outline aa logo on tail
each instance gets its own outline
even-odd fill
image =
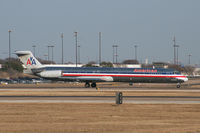
[[[25,65],[36,65],[35,59],[32,57],[31,57],[27,60],[27,64]]]

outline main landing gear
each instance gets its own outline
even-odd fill
[[[86,82],[85,84],[85,88],[89,88],[90,87],[90,83]]]
[[[90,86],[93,88],[97,87],[96,86],[96,83],[95,82],[91,83],[91,86],[90,83],[88,82],[85,83],[85,88],[89,88]]]
[[[133,86],[133,83],[131,82],[130,81],[129,86]]]
[[[178,83],[176,87],[179,88],[181,87],[181,83]]]

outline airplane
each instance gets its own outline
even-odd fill
[[[45,79],[54,80],[68,81],[73,82],[71,81],[80,82],[85,82],[85,86],[86,88],[91,87],[97,87],[96,83],[99,82],[126,82],[131,84],[134,83],[177,83],[177,88],[181,88],[181,83],[188,81],[188,78],[177,71],[173,69],[155,68],[115,68],[93,67],[68,67],[60,65],[42,65],[33,55],[31,51],[16,51],[15,53],[18,57],[22,63],[25,69],[25,72],[31,74],[38,76]]]

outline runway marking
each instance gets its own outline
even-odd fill
[[[0,100],[0,103],[111,103],[115,104],[115,100],[91,100],[93,101],[89,100]],[[129,103],[130,104],[200,104],[200,101],[157,101],[153,100],[143,101],[125,100],[124,99],[123,104]]]
[[[17,95],[18,96],[14,95],[13,96],[11,95],[2,95],[4,96],[0,96],[0,98],[102,98],[100,99],[107,98],[114,98],[117,96],[48,96],[50,95],[46,96],[48,95],[44,96],[46,95],[38,96],[40,95],[34,96],[35,95],[31,96]],[[199,99],[200,101],[200,96],[123,96],[123,98],[134,98],[141,99],[141,98],[145,99],[149,98],[156,99],[160,98],[158,99]]]
[[[0,103],[113,103],[114,105],[115,101],[115,96],[0,96]],[[124,96],[123,99],[123,103],[142,104],[200,104],[200,95],[199,97],[197,96]]]
[[[70,94],[70,96],[66,96],[68,91],[69,92],[75,92],[73,93],[80,92],[86,93],[88,92],[92,92],[96,94],[95,92],[114,92],[118,91],[134,93],[143,92],[152,93],[156,92],[163,93],[179,93],[181,92],[198,94],[200,91],[200,89],[191,89],[193,90],[185,89],[164,89],[136,88],[121,88],[123,89],[118,88],[114,89],[115,88],[104,88],[99,91],[93,88],[88,89],[82,88],[57,88],[59,89],[54,88],[30,89],[26,88],[20,89],[21,88],[13,89],[7,89],[3,88],[5,89],[0,89],[0,94],[3,96],[0,96],[0,103],[110,103],[115,104],[115,95],[102,96],[96,95],[98,96],[92,96],[88,94],[88,96],[82,96],[80,93],[78,96],[74,96]],[[149,96],[143,96],[142,94],[138,96],[123,96],[123,103],[140,104],[200,104],[200,96],[196,95],[190,96],[190,94],[184,94],[184,96],[180,95],[181,96],[166,96],[162,96],[162,94],[155,96],[147,95]],[[52,95],[45,94],[47,95],[34,95],[30,96],[26,95],[22,95],[23,92],[29,92],[27,93],[36,92],[53,92],[51,93],[58,92],[65,92],[59,96],[55,95],[55,96],[51,94]],[[8,92],[12,95],[4,95],[7,94],[3,92]],[[14,95],[15,91],[16,93],[21,95]],[[14,93],[11,92],[13,91]]]
[[[118,89],[120,88],[112,89],[108,89],[102,88],[98,91],[95,89],[83,89],[85,90],[80,89],[76,88],[78,89],[0,89],[0,93],[2,91],[17,91],[22,92],[20,91],[25,91],[42,92],[40,91],[49,92],[65,91],[68,92],[78,92],[76,91],[81,92],[105,92],[103,91],[108,92],[114,92],[118,91],[127,92],[142,92],[146,91],[151,92],[200,92],[200,88],[199,90],[195,89],[191,90],[187,90],[175,89],[171,90],[171,89],[166,90],[160,89],[141,89],[139,88],[135,89],[137,88],[129,89]]]

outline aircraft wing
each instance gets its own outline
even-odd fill
[[[100,82],[112,82],[113,80],[113,78],[109,76],[79,76],[77,77],[60,77],[64,80],[70,80],[74,81],[87,82],[93,82],[91,81]]]

